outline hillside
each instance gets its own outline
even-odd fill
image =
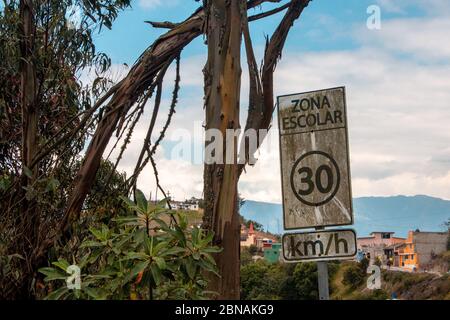
[[[356,267],[358,263],[348,261],[340,264],[331,279],[331,299],[336,300],[357,300],[390,299],[394,292],[398,300],[450,300],[450,274],[441,275],[422,273],[413,273],[382,270],[381,290],[369,290],[366,285],[367,275],[361,280],[361,283],[356,286],[345,284],[345,274],[348,270]]]
[[[450,218],[450,201],[422,195],[417,196],[368,197],[355,198],[353,200],[355,216],[355,228],[359,236],[364,236],[371,233],[369,232],[383,230],[396,232],[396,235],[405,237],[408,231],[418,229],[425,231],[444,231],[443,222]],[[255,220],[264,225],[264,228],[273,233],[280,233],[283,231],[282,208],[281,204],[269,203],[247,200],[241,209],[241,214],[247,219]]]

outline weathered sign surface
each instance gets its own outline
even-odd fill
[[[281,177],[282,176],[284,228],[288,230],[329,226],[349,225],[353,224],[353,216],[350,177],[346,110],[345,87],[283,96],[278,96],[278,117],[280,136]]]
[[[283,249],[283,257],[286,262],[315,261],[340,260],[349,259],[355,256],[357,252],[356,239],[356,233],[350,229],[341,229],[337,230],[332,230],[311,232],[295,233],[290,233],[284,234],[282,239]]]

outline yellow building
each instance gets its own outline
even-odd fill
[[[433,257],[445,251],[447,246],[448,232],[422,232],[418,231],[409,231],[406,241],[395,249],[395,254],[398,255],[398,266],[414,270],[425,269],[427,265]]]

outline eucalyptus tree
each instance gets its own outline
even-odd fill
[[[81,85],[76,73],[89,67],[100,67],[100,73],[108,67],[110,62],[105,55],[96,53],[91,37],[93,31],[103,26],[110,27],[119,10],[130,3],[124,0],[39,1],[24,0],[20,1],[7,1],[1,16],[1,55],[1,79],[8,79],[1,89],[0,101],[2,128],[2,151],[6,156],[1,168],[4,176],[0,185],[2,189],[2,221],[9,222],[2,229],[2,236],[9,244],[7,252],[11,256],[17,251],[20,255],[21,276],[4,287],[10,288],[26,280],[25,289],[32,288],[36,267],[44,260],[55,244],[70,236],[72,227],[79,219],[88,197],[92,197],[92,189],[106,149],[114,134],[123,142],[112,172],[116,169],[131,139],[133,131],[145,108],[153,108],[147,134],[134,173],[126,182],[128,191],[136,190],[137,177],[149,162],[154,170],[158,188],[165,194],[159,179],[154,155],[167,130],[175,111],[180,85],[180,56],[183,49],[195,38],[205,34],[208,51],[208,60],[204,69],[205,79],[205,117],[206,129],[226,130],[239,128],[241,68],[240,58],[243,41],[247,57],[250,86],[249,104],[245,129],[266,130],[270,128],[274,109],[273,86],[273,75],[290,29],[311,0],[203,0],[203,5],[180,23],[149,21],[154,27],[169,29],[143,52],[125,77],[107,90],[108,81],[100,77],[93,84],[93,89]],[[237,163],[237,147],[233,147],[232,163],[206,163],[204,170],[204,227],[214,232],[214,243],[224,249],[215,256],[221,278],[211,278],[210,288],[219,293],[219,298],[239,298],[239,230],[237,185],[241,174],[253,156],[250,148],[246,149],[244,163]],[[281,12],[285,13],[271,37],[267,38],[262,65],[258,68],[249,29],[249,23]],[[155,123],[161,109],[162,84],[168,68],[175,61],[177,74],[171,102],[163,129],[158,135],[153,134]],[[49,190],[59,190],[59,198],[55,210],[39,205],[47,195],[42,196],[34,187],[40,183],[50,184]],[[249,9],[262,7],[268,3],[279,3],[278,7],[250,16],[246,15]],[[89,144],[78,168],[67,169],[85,145],[90,134]],[[74,26],[66,23],[70,7],[75,4],[79,17]],[[55,189],[52,177],[64,176],[65,185]],[[262,136],[257,142],[257,148],[264,141]],[[110,183],[107,177],[105,187]]]
[[[260,6],[267,2],[280,3],[282,0],[238,0],[234,1],[220,0],[204,0],[202,6],[181,23],[148,21],[155,27],[170,29],[161,36],[143,53],[125,78],[106,95],[109,99],[106,105],[107,112],[97,127],[85,156],[83,165],[78,172],[72,195],[66,210],[64,219],[74,222],[78,219],[84,200],[90,189],[102,155],[114,132],[125,130],[129,126],[128,132],[130,136],[140,113],[135,110],[141,110],[156,89],[156,94],[152,118],[146,137],[153,136],[154,123],[159,111],[162,83],[168,66],[175,60],[178,64],[181,51],[195,38],[205,33],[208,49],[208,60],[204,69],[205,79],[205,117],[206,129],[217,129],[224,133],[226,129],[239,129],[240,91],[241,68],[240,64],[241,40],[244,39],[250,82],[250,92],[248,113],[245,129],[264,130],[270,128],[274,108],[273,85],[273,75],[289,32],[294,22],[308,5],[311,0],[290,0],[274,9],[251,16],[247,16],[247,10]],[[245,163],[237,163],[236,147],[233,155],[234,163],[229,164],[219,163],[205,164],[204,173],[204,227],[215,232],[214,243],[225,249],[215,257],[221,277],[211,279],[210,288],[219,293],[219,298],[239,298],[239,220],[237,210],[238,195],[237,186],[239,178],[252,155],[249,147],[246,151]],[[264,18],[283,11],[284,15],[271,37],[267,39],[262,67],[258,68],[249,31],[249,22]],[[147,163],[151,162],[155,172],[158,187],[165,196],[165,193],[159,182],[154,153],[170,122],[178,96],[179,82],[176,80],[171,107],[163,130],[152,147],[149,139],[145,139],[140,158],[130,182],[136,184],[136,177]],[[128,135],[120,151],[119,161],[130,139]],[[138,113],[133,121],[126,115]],[[257,148],[261,145],[263,139],[258,139]],[[227,144],[223,143],[223,150],[227,150]],[[205,141],[206,145],[211,141]]]
[[[98,121],[99,115],[95,101],[112,85],[105,74],[111,63],[107,55],[96,50],[92,35],[105,27],[110,28],[119,11],[130,5],[130,0],[104,0],[100,1],[78,0],[5,0],[0,7],[0,212],[0,253],[1,261],[0,294],[8,298],[33,296],[32,288],[38,266],[46,254],[38,251],[42,241],[56,230],[66,204],[72,181],[79,166],[79,156],[92,130]],[[81,75],[89,72],[95,76],[93,83],[83,83]],[[66,138],[58,143],[54,143],[61,135]]]

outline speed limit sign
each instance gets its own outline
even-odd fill
[[[278,117],[280,137],[280,149],[284,222],[284,229],[292,229],[315,228],[330,226],[348,225],[353,224],[353,216],[350,177],[346,109],[345,87],[282,96],[278,96]]]

